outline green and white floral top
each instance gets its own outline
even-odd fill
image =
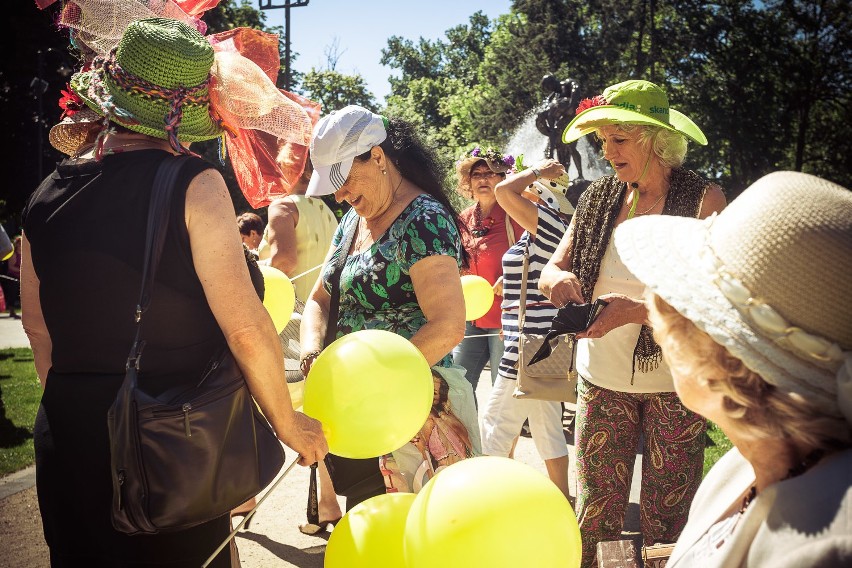
[[[424,258],[435,255],[450,255],[461,267],[462,257],[461,238],[452,214],[432,196],[423,194],[418,196],[406,207],[389,228],[366,252],[347,256],[341,277],[340,290],[340,302],[337,337],[364,329],[377,329],[389,331],[410,339],[427,321],[417,301],[410,275],[411,267]],[[343,217],[333,238],[333,246],[340,247],[343,236],[353,231],[360,218],[351,209]],[[330,294],[334,263],[328,263],[323,272],[323,285]],[[449,353],[438,365],[452,366],[452,358]]]

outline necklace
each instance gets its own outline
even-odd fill
[[[651,207],[642,212],[636,212],[636,208],[638,204],[639,196],[638,190],[634,188],[633,193],[632,204],[628,213],[627,219],[631,219],[635,216],[640,216],[648,214],[652,210],[654,209],[667,194],[667,192],[662,193],[654,203]]]
[[[482,220],[482,212],[481,205],[477,203],[474,210],[473,217],[474,226],[471,229],[471,233],[475,238],[480,238],[487,234],[494,224],[494,220],[492,216],[487,217],[488,226],[484,226]]]
[[[790,468],[786,476],[780,481],[784,481],[802,475],[823,458],[825,452],[821,449],[815,449],[797,464]],[[739,512],[743,514],[756,496],[757,492],[757,488],[753,485],[743,499],[742,507]]]

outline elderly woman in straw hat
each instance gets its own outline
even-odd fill
[[[24,211],[23,302],[24,326],[31,340],[37,374],[45,388],[34,429],[38,497],[52,566],[199,566],[231,532],[228,514],[188,529],[164,534],[129,536],[111,526],[112,489],[107,413],[123,380],[128,350],[133,341],[135,326],[132,314],[139,294],[149,201],[156,171],[163,161],[176,154],[189,154],[188,143],[220,137],[224,127],[213,117],[209,90],[215,48],[192,27],[173,19],[152,18],[135,20],[127,26],[117,48],[71,79],[72,90],[108,125],[93,148],[65,161],[37,188]],[[251,392],[281,440],[300,454],[303,466],[321,460],[328,449],[319,423],[293,410],[284,380],[284,362],[274,326],[252,286],[226,185],[216,169],[195,156],[185,159],[175,182],[171,212],[151,306],[145,317],[144,385],[153,397],[166,389],[193,386],[214,354],[226,343],[236,357]],[[227,552],[218,555],[210,566],[231,566]]]
[[[469,257],[469,265],[465,272],[485,278],[492,286],[497,297],[502,296],[502,281],[503,277],[502,256],[523,232],[523,228],[507,214],[497,202],[494,192],[496,184],[506,178],[506,173],[515,162],[512,156],[504,156],[490,148],[484,150],[477,146],[456,163],[457,183],[456,192],[476,202],[458,215],[468,230],[462,237]],[[480,318],[466,323],[465,338],[453,351],[454,363],[466,369],[466,377],[475,391],[482,371],[486,363],[490,363],[492,385],[496,379],[500,359],[504,350],[503,340],[500,336],[501,318],[500,300],[496,298],[490,310]]]
[[[609,87],[599,96],[581,102],[576,116],[563,133],[567,143],[594,132],[603,145],[603,155],[616,172],[592,183],[582,196],[569,229],[541,276],[540,289],[557,306],[603,299],[609,303],[586,331],[577,335],[578,404],[575,437],[578,465],[578,493],[577,510],[583,541],[583,566],[594,563],[597,542],[620,538],[639,439],[644,439],[640,509],[640,523],[645,545],[676,540],[686,520],[689,504],[701,479],[705,421],[678,402],[670,372],[647,324],[643,285],[623,266],[611,239],[614,228],[631,217],[661,215],[703,218],[724,208],[725,200],[720,187],[682,167],[688,139],[700,144],[708,142],[698,127],[686,116],[671,108],[663,89],[648,81],[630,80]]]
[[[615,231],[616,248],[629,269],[648,286],[650,319],[672,372],[677,393],[685,406],[716,422],[735,446],[715,465],[701,485],[668,566],[736,567],[743,566],[803,567],[852,566],[852,303],[847,292],[852,276],[852,193],[836,184],[803,173],[776,172],[758,180],[717,217],[705,220],[668,218],[631,220]]]
[[[567,227],[567,216],[573,209],[564,193],[548,189],[550,182],[565,175],[564,167],[557,160],[549,159],[509,176],[495,187],[496,200],[511,218],[525,230],[503,256],[503,279],[502,326],[505,347],[499,366],[498,376],[484,409],[482,422],[483,454],[508,457],[525,420],[529,420],[530,431],[538,451],[545,463],[549,477],[568,499],[569,493],[567,474],[568,466],[568,452],[562,427],[562,408],[560,402],[513,398],[516,383],[519,339],[519,321],[522,292],[525,296],[525,311],[524,332],[544,334],[557,310],[537,291],[537,282],[541,269],[555,249]],[[525,253],[529,255],[526,291],[522,291],[523,270]]]

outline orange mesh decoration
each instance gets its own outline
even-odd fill
[[[303,172],[313,128],[319,118],[320,106],[312,101],[277,88],[274,82],[279,72],[278,36],[249,28],[238,28],[208,37],[216,52],[210,89],[211,105],[218,117],[229,131],[238,129],[238,134],[226,137],[227,148],[236,178],[249,204],[255,208],[267,205],[277,197],[288,194]]]
[[[288,194],[303,172],[313,129],[319,118],[320,104],[279,89],[275,86],[279,69],[278,36],[249,28],[237,28],[207,37],[215,51],[215,61],[211,73],[210,96],[211,115],[227,130],[226,143],[236,178],[248,202],[255,208],[269,204],[276,197]],[[95,55],[106,55],[118,44],[128,24],[137,19],[159,17],[179,20],[204,32],[205,24],[198,19],[203,12],[217,5],[220,0],[68,0],[60,16],[59,24],[73,29],[75,42]]]
[[[220,0],[175,0],[184,12],[193,16],[200,17],[207,11],[215,7],[219,4]]]

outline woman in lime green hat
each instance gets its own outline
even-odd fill
[[[625,267],[614,248],[612,237],[614,228],[632,217],[662,214],[704,218],[726,206],[721,187],[682,167],[688,140],[706,145],[704,134],[688,117],[670,107],[666,93],[658,86],[645,80],[630,80],[609,87],[601,95],[582,101],[562,137],[566,144],[593,132],[602,144],[604,157],[616,172],[593,182],[582,196],[568,231],[541,276],[539,288],[556,306],[605,299],[609,304],[589,328],[577,336],[578,404],[575,436],[578,464],[577,513],[583,538],[583,567],[593,566],[597,542],[620,539],[639,439],[644,439],[640,509],[640,523],[645,545],[676,540],[684,526],[691,501],[701,479],[705,423],[701,417],[685,408],[677,398],[670,372],[648,326],[643,286]]]
[[[21,271],[24,325],[31,340],[36,370],[45,389],[34,427],[37,486],[40,510],[52,566],[200,566],[231,531],[228,510],[208,522],[167,533],[132,535],[116,530],[111,522],[113,484],[107,414],[124,379],[128,351],[135,335],[134,313],[140,288],[150,198],[159,166],[175,154],[189,154],[188,142],[217,138],[224,130],[210,100],[215,48],[196,29],[174,19],[146,18],[129,22],[117,47],[97,59],[90,70],[74,75],[70,88],[105,121],[95,149],[61,162],[32,195],[23,214],[24,240]],[[227,344],[240,366],[250,390],[279,438],[300,455],[302,466],[320,461],[328,450],[319,422],[294,411],[284,381],[284,362],[275,328],[252,285],[227,188],[219,171],[196,156],[188,156],[175,179],[163,250],[142,335],[146,339],[140,384],[153,397],[167,390],[195,387],[212,357]],[[227,548],[209,566],[221,568],[233,566]]]

